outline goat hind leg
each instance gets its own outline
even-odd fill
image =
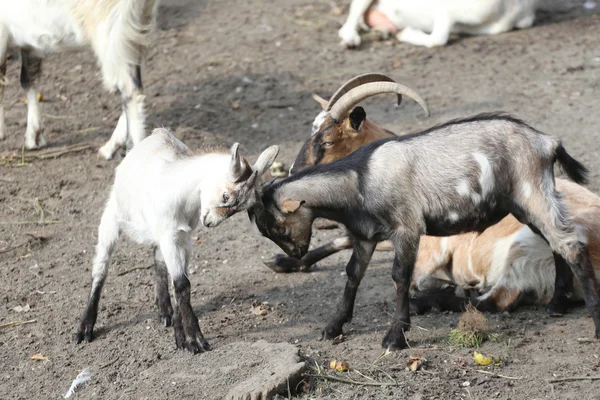
[[[36,149],[46,146],[46,140],[43,134],[44,130],[40,106],[38,99],[36,85],[41,72],[41,68],[42,60],[27,50],[21,50],[21,60],[22,64],[20,78],[22,88],[26,91],[28,109],[27,116],[27,126],[25,136],[25,148],[30,149]]]
[[[347,281],[343,297],[334,317],[324,329],[321,336],[325,339],[333,339],[343,333],[343,324],[351,321],[353,314],[353,310],[357,291],[366,270],[375,248],[377,242],[362,241],[354,240],[354,250],[346,268],[347,277]]]
[[[129,67],[128,79],[125,84],[118,88],[121,96],[123,111],[119,118],[117,125],[108,142],[100,148],[98,152],[99,156],[107,160],[111,159],[116,151],[121,148],[125,148],[130,140],[134,147],[145,138],[145,124],[144,101],[145,97],[142,93],[141,68],[138,66]]]
[[[159,318],[161,323],[166,327],[170,326],[172,322],[173,312],[169,291],[168,272],[165,262],[159,247],[155,247],[154,252],[154,267],[155,277],[156,299],[156,304],[159,311]]]
[[[110,257],[114,249],[119,236],[119,230],[116,212],[116,206],[114,201],[110,200],[103,214],[99,228],[98,239],[92,274],[92,284],[90,296],[85,310],[82,316],[79,328],[76,337],[77,343],[81,343],[84,339],[88,342],[93,341],[93,330],[96,322],[99,302],[103,286],[107,276],[110,261]]]
[[[532,196],[532,200],[539,206],[528,207],[526,213],[534,226],[538,229],[548,241],[553,252],[558,254],[567,264],[579,282],[587,308],[594,321],[596,338],[600,338],[600,284],[596,278],[588,250],[586,246],[587,238],[582,232],[576,233],[575,228],[570,222],[560,199],[560,195],[552,188],[548,188],[545,195],[541,194]],[[546,210],[542,210],[539,204],[543,204],[547,206]]]

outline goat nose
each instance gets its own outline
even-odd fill
[[[203,224],[205,227],[209,227],[211,226],[211,222],[207,220],[208,218],[208,214],[203,217]]]

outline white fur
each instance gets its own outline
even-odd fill
[[[523,226],[519,231],[508,237],[501,239],[495,244],[490,268],[486,277],[487,285],[491,287],[488,293],[478,298],[484,300],[500,288],[515,289],[522,293],[534,292],[542,304],[549,301],[554,291],[555,269],[554,260],[552,251],[545,241],[538,235],[532,232],[527,226]]]
[[[494,175],[492,167],[488,159],[484,154],[480,153],[473,153],[473,155],[480,166],[481,172],[480,178],[480,182],[482,193],[482,197],[485,198],[487,194],[493,191],[494,185]]]
[[[107,159],[111,158],[116,149],[125,145],[128,133],[133,145],[137,145],[145,136],[143,105],[144,98],[140,93],[133,80],[134,66],[141,64],[155,17],[159,0],[0,0],[0,63],[4,60],[7,48],[21,49],[26,48],[40,58],[44,58],[49,55],[89,47],[93,49],[99,61],[105,86],[112,91],[119,91],[123,97],[127,124],[120,120],[109,142],[100,150],[100,155]],[[41,134],[42,125],[37,97],[28,92],[28,123],[25,142],[27,148],[39,148],[46,142]],[[3,135],[3,113],[0,111],[0,139]],[[35,88],[31,87],[30,92],[35,93]],[[0,102],[3,97],[0,91]]]
[[[469,196],[469,195],[471,191],[468,182],[465,180],[461,180],[457,186],[456,187],[457,193],[460,195],[465,196]]]
[[[535,10],[540,0],[405,0],[352,0],[348,16],[346,21],[338,33],[344,46],[357,46],[361,43],[358,29],[365,26],[364,17],[366,11],[371,8],[384,14],[400,31],[396,36],[399,41],[421,46],[431,47],[445,45],[451,33],[464,33],[476,35],[490,35],[508,31],[514,28],[526,28],[532,26],[535,19]]]
[[[317,133],[320,129],[328,113],[327,112],[323,110],[318,114],[313,123],[311,136],[312,136]]]
[[[191,235],[200,220],[206,226],[216,226],[229,216],[221,212],[224,206],[223,193],[227,192],[231,198],[227,204],[233,204],[233,198],[247,182],[233,182],[237,179],[232,174],[233,163],[232,152],[215,152],[195,155],[166,129],[156,129],[152,134],[131,150],[116,169],[115,180],[99,226],[97,248],[93,268],[92,294],[96,285],[102,285],[107,275],[110,256],[122,231],[138,243],[155,245],[159,247],[172,280],[187,274],[187,264],[191,251]],[[272,146],[263,152],[252,168],[259,177],[266,172],[274,160],[278,150],[277,146]],[[251,204],[255,197],[254,187],[243,192],[246,197],[237,199],[238,211]],[[254,179],[255,185],[259,179]]]
[[[531,184],[527,182],[523,182],[521,186],[521,190],[523,195],[525,199],[528,199],[532,194],[532,189]]]
[[[454,212],[449,212],[448,217],[449,220],[453,222],[455,222],[459,220],[459,216],[458,213]]]

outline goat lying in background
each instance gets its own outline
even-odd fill
[[[156,296],[161,320],[166,327],[173,321],[177,348],[184,348],[195,353],[209,349],[209,344],[204,338],[190,303],[190,282],[188,278],[188,265],[191,255],[191,235],[200,220],[205,227],[217,227],[223,220],[253,204],[258,177],[263,175],[273,162],[278,152],[278,146],[271,146],[262,153],[252,168],[239,153],[237,142],[230,149],[222,148],[205,148],[195,155],[181,142],[165,129],[156,129],[152,134],[131,150],[116,169],[115,181],[101,219],[92,276],[92,286],[88,304],[83,314],[77,336],[77,342],[92,341],[101,291],[107,276],[110,258],[122,230],[136,242],[154,246],[156,281]],[[171,276],[176,303],[174,311],[171,305],[166,272]]]
[[[411,302],[420,313],[434,305],[454,310],[463,306],[463,299],[450,297],[435,290],[450,283],[465,289],[476,287],[479,293],[488,293],[474,300],[474,305],[484,310],[499,310],[512,309],[525,299],[547,305],[548,312],[555,315],[565,313],[569,300],[579,300],[581,296],[571,297],[572,276],[566,268],[558,279],[559,289],[554,291],[556,276],[550,248],[542,239],[510,215],[500,222],[486,229],[482,234],[471,233],[445,238],[422,236],[413,277],[411,294],[420,298]],[[291,175],[310,166],[325,164],[344,157],[366,144],[383,138],[396,136],[391,132],[383,129],[368,119],[364,110],[357,102],[350,102],[343,109],[353,110],[338,123],[321,130],[304,144],[290,170]],[[600,199],[585,188],[562,180],[557,180],[557,188],[566,195],[565,201],[572,211],[577,223],[592,233],[600,226]],[[313,264],[339,251],[353,248],[353,240],[347,236],[333,241],[310,251],[299,260],[279,254],[264,263],[275,272],[309,271]],[[329,102],[315,95],[323,110],[316,119],[316,123],[341,98],[340,94],[367,83],[380,80],[388,82],[393,78],[379,74],[364,74],[350,80],[340,87]],[[594,261],[594,268],[600,268],[599,241],[590,240],[588,247]],[[377,244],[377,250],[394,250],[389,240]],[[519,269],[521,264],[538,266],[527,271],[527,276]],[[501,251],[492,252],[490,248],[496,243],[503,243]],[[471,262],[457,262],[454,253],[463,255],[461,260],[468,260],[471,254]],[[499,281],[505,275],[512,277],[507,281]],[[508,245],[510,239],[523,241]],[[555,293],[551,303],[547,293]],[[427,297],[417,291],[428,291]],[[512,237],[516,232],[521,232],[520,237]],[[524,295],[528,292],[532,292],[534,297]],[[536,235],[537,240],[529,236]],[[439,279],[433,279],[436,274]]]
[[[0,0],[0,97],[0,140],[5,138],[4,110],[2,104],[4,93],[7,51],[15,48],[21,55],[21,85],[27,94],[28,106],[27,126],[25,136],[25,148],[32,149],[43,147],[46,143],[36,87],[41,71],[42,59],[50,55],[84,47],[91,46],[99,62],[105,87],[111,91],[118,91],[121,96],[123,110],[111,138],[98,152],[103,158],[110,159],[116,150],[125,145],[129,138],[134,146],[146,136],[144,124],[144,97],[142,93],[141,66],[158,6],[158,0]]]
[[[399,41],[421,46],[432,47],[445,45],[451,33],[464,33],[474,35],[491,35],[509,31],[515,28],[529,28],[534,24],[535,12],[539,0],[455,0],[451,1],[443,0],[351,0],[349,14],[346,21],[338,33],[344,46],[353,47],[360,45],[361,41],[358,31],[360,27],[365,30],[373,28],[395,35]]]
[[[539,132],[517,119],[501,114],[483,114],[471,118],[452,121],[417,134],[382,139],[366,145],[345,157],[329,164],[308,168],[271,186],[263,192],[253,207],[248,209],[249,216],[262,234],[272,240],[290,256],[300,258],[306,254],[310,243],[312,222],[319,217],[333,220],[344,224],[353,237],[353,253],[346,269],[348,280],[342,301],[334,318],[323,331],[323,337],[331,339],[341,334],[343,324],[351,320],[356,292],[378,241],[391,239],[395,252],[392,277],[396,286],[396,308],[391,327],[381,343],[390,350],[407,347],[404,332],[410,328],[409,305],[409,288],[421,235],[445,236],[474,231],[480,232],[511,214],[545,238],[553,251],[558,272],[567,263],[577,277],[588,309],[594,320],[596,337],[600,337],[600,286],[597,282],[587,249],[581,244],[589,241],[584,231],[575,229],[555,188],[553,165],[557,160],[570,178],[578,182],[585,181],[585,168],[565,151],[559,140]],[[331,108],[315,120],[312,137],[341,124],[354,104],[378,92],[373,88],[386,86],[389,82],[376,82],[349,89]]]

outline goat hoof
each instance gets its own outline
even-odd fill
[[[210,345],[204,338],[201,337],[189,340],[185,340],[182,344],[177,346],[178,349],[187,350],[193,354],[197,354],[203,352],[212,350]]]
[[[172,324],[172,317],[169,315],[164,315],[160,317],[161,324],[165,327],[170,327]]]
[[[405,336],[402,334],[398,335],[389,331],[385,336],[382,341],[382,347],[390,351],[401,350],[408,347],[408,345]]]
[[[341,326],[327,326],[322,332],[322,336],[321,340],[332,340],[339,336],[343,334],[343,332]]]
[[[292,258],[282,254],[276,254],[273,258],[262,261],[268,268],[275,272],[280,273],[286,273],[297,272],[301,270],[306,267],[302,265],[300,260]]]
[[[566,313],[567,309],[567,308],[563,301],[559,301],[557,302],[553,302],[549,303],[546,307],[546,312],[552,317],[561,317]]]
[[[83,327],[77,332],[76,337],[76,343],[79,344],[83,342],[84,340],[89,343],[92,342],[93,338],[93,328],[89,327]]]

